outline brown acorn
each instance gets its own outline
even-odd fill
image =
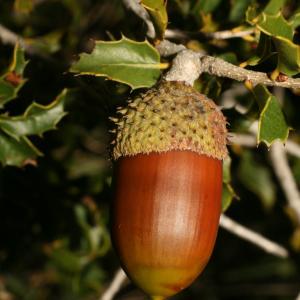
[[[164,81],[154,88],[130,101],[128,107],[119,109],[120,117],[112,119],[117,125],[112,156],[116,162],[115,179],[115,193],[112,214],[112,239],[124,270],[134,283],[155,300],[162,300],[177,293],[191,284],[202,271],[210,258],[216,238],[220,214],[222,185],[222,160],[227,156],[226,141],[227,134],[225,118],[213,101],[181,82],[168,82]]]

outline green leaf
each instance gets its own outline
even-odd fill
[[[280,11],[278,14],[274,15],[268,15],[264,13],[261,14],[257,23],[257,27],[268,35],[275,37],[280,37],[291,41],[293,38],[293,29],[291,25],[284,18],[281,14]]]
[[[277,14],[281,9],[284,5],[286,1],[287,0],[271,0],[267,5],[264,10],[264,13],[272,15],[273,14]]]
[[[37,156],[41,156],[42,154],[31,142],[27,137],[27,135],[33,135],[37,134],[40,135],[44,132],[55,128],[55,127],[58,122],[65,114],[63,107],[66,95],[66,91],[63,91],[50,105],[46,106],[39,105],[35,103],[31,104],[24,114],[23,116],[13,117],[9,117],[6,115],[0,115],[0,162],[4,165],[11,165],[20,167],[29,164],[36,164],[35,160]]]
[[[252,1],[253,0],[246,0],[242,1],[238,0],[231,1],[232,3],[232,5],[229,16],[229,20],[232,22],[237,22],[244,18],[245,17],[245,13],[247,9]]]
[[[223,161],[223,180],[222,199],[222,212],[224,212],[228,209],[232,202],[234,198],[238,198],[232,186],[231,185],[231,159],[232,158],[228,157]]]
[[[81,256],[76,254],[65,248],[60,248],[56,249],[53,249],[49,256],[50,256],[53,262],[57,267],[63,271],[71,273],[76,273],[80,272],[83,267],[85,266],[86,262]]]
[[[109,235],[104,225],[96,221],[97,216],[96,218],[97,212],[95,211],[91,213],[95,215],[89,216],[88,213],[88,209],[82,205],[77,204],[74,209],[76,219],[82,230],[84,234],[85,238],[88,242],[89,246],[89,250],[93,255],[97,255],[101,256],[105,254],[109,250],[110,244],[110,240]],[[90,225],[89,221],[89,217],[94,217],[95,225]]]
[[[0,77],[0,108],[3,108],[4,105],[13,99],[17,97],[17,94],[25,82],[25,80],[23,77],[23,73],[27,63],[24,56],[24,50],[17,44],[14,49],[12,60],[9,66],[7,71]]]
[[[258,46],[256,52],[256,54],[251,57],[246,63],[248,65],[249,65],[253,66],[263,62],[268,59],[277,54],[272,51],[272,42],[271,37],[262,32],[261,32],[259,41]]]
[[[253,155],[250,151],[244,151],[241,160],[238,170],[238,176],[240,180],[246,188],[259,197],[263,205],[266,209],[270,209],[274,204],[276,199],[275,186],[272,180],[272,176],[270,170],[266,167],[260,163],[256,162]]]
[[[25,59],[25,54],[24,49],[19,46],[19,44],[16,44],[14,49],[12,62],[11,63],[9,67],[9,72],[14,72],[18,75],[22,75],[28,62]]]
[[[9,117],[5,115],[0,116],[0,128],[4,131],[9,135],[19,141],[21,137],[31,135],[42,135],[46,131],[56,128],[56,125],[66,113],[64,111],[64,102],[66,94],[66,90],[64,90],[53,102],[48,105],[44,106],[36,103],[33,103],[30,105],[22,116],[13,117]]]
[[[4,133],[0,131],[0,161],[4,166],[8,165],[21,167],[27,164],[35,164],[35,158],[40,155],[42,155],[37,148],[34,147],[30,141],[26,138],[22,138],[18,141],[8,136]]]
[[[231,158],[228,156],[223,162],[223,182],[226,183],[230,183],[231,181]]]
[[[218,6],[221,2],[221,0],[198,0],[193,9],[193,12],[197,14],[201,12],[208,13],[210,13],[214,11]]]
[[[159,54],[156,49],[147,42],[135,42],[124,37],[120,40],[111,42],[97,41],[94,49],[91,54],[81,54],[79,61],[75,62],[71,68],[71,72],[79,73],[81,75],[85,75],[104,76],[112,80],[128,84],[130,86],[134,89],[145,87],[150,87],[156,83],[160,75],[160,69],[161,67]]]
[[[299,25],[300,27],[300,12],[299,12],[295,14],[289,19],[289,23],[292,25],[293,29],[296,29]]]
[[[278,73],[280,72],[290,76],[297,75],[300,71],[300,46],[293,42],[294,30],[294,24],[298,22],[297,17],[293,22],[289,22],[285,19],[280,11],[278,11],[278,7],[281,7],[283,1],[271,1],[265,10],[257,16],[256,14],[256,10],[253,8],[248,9],[247,14],[247,21],[254,25],[262,32],[266,35],[270,36],[275,46],[278,57],[278,61],[276,69],[273,73]],[[269,55],[266,52],[265,55]]]
[[[237,197],[235,193],[235,192],[230,184],[224,183],[223,182],[222,195],[222,212],[225,212],[230,206],[231,205],[234,198],[238,198]]]
[[[277,68],[279,72],[286,74],[290,76],[294,75],[299,73],[300,69],[300,47],[292,42],[287,40],[278,39],[274,39],[274,43],[278,51],[278,63]]]
[[[252,25],[255,25],[255,23],[257,20],[256,18],[258,13],[257,12],[257,7],[253,5],[254,6],[249,6],[246,12],[246,21]]]
[[[289,133],[290,128],[288,126],[280,106],[275,96],[272,95],[265,86],[261,85],[257,85],[253,90],[254,95],[256,99],[260,109],[259,125],[258,136],[258,143],[263,142],[269,147],[274,141],[280,139],[283,143],[287,140]]]
[[[152,20],[156,30],[157,39],[162,40],[164,36],[165,31],[167,27],[168,21],[168,16],[166,8],[167,2],[167,0],[142,0],[141,3],[147,10]]]
[[[42,36],[41,36],[34,38],[28,38],[25,40],[26,44],[27,45],[32,48],[36,52],[43,54],[51,54],[57,52],[61,47],[61,39],[64,34],[65,33],[61,30],[56,30]]]
[[[21,85],[14,85],[8,81],[7,80],[5,77],[0,77],[0,108],[3,108],[4,104],[17,97],[17,94],[19,90],[21,87]]]

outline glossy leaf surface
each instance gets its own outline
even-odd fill
[[[160,75],[160,57],[156,49],[147,42],[136,42],[123,37],[121,40],[112,42],[97,41],[94,49],[91,54],[81,54],[79,61],[75,62],[71,68],[71,72],[75,72],[84,75],[103,76],[116,81],[130,85],[134,89],[144,87],[149,87],[155,84]]]

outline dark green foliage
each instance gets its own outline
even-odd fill
[[[114,115],[116,106],[124,106],[125,100],[132,92],[130,88],[148,87],[154,84],[170,59],[160,58],[156,50],[145,41],[147,28],[141,19],[123,6],[121,0],[47,0],[43,1],[25,0],[0,0],[0,23],[22,38],[19,47],[0,39],[0,291],[0,299],[54,300],[98,299],[119,265],[109,240],[109,206],[112,193],[112,165],[109,152],[109,116]],[[215,251],[205,273],[189,288],[173,299],[274,300],[294,299],[299,291],[300,271],[300,241],[299,226],[287,205],[286,199],[274,174],[267,147],[276,139],[286,140],[291,126],[290,138],[299,143],[300,118],[299,91],[285,91],[283,104],[273,94],[273,90],[260,85],[250,92],[233,93],[234,105],[227,105],[223,111],[229,123],[229,131],[244,133],[255,119],[261,125],[257,141],[266,143],[250,149],[235,145],[229,146],[231,157],[224,165],[224,188],[223,207],[227,214],[239,222],[287,247],[291,254],[287,259],[277,258],[265,253],[260,249],[220,229]],[[243,62],[248,68],[270,73],[274,76],[280,72],[299,78],[300,53],[296,33],[300,22],[298,1],[270,1],[168,0],[166,17],[163,1],[142,1],[149,11],[155,7],[159,10],[151,13],[157,30],[157,40],[163,36],[167,19],[167,28],[179,29],[185,33],[185,38],[175,38],[175,42],[185,44],[195,50],[202,50],[238,65]],[[224,93],[234,91],[235,83],[225,78],[217,78],[204,74],[194,86],[223,106]],[[229,29],[243,30],[248,27],[257,29],[253,37],[222,40],[207,39],[207,33]],[[100,51],[112,51],[111,44],[128,48],[129,62],[125,74],[113,71],[112,63],[119,63],[120,56],[103,56]],[[142,295],[131,285],[121,291],[116,299],[142,299]],[[290,163],[298,183],[300,176],[300,158],[290,157]],[[120,41],[123,35],[127,37],[126,42],[107,43],[94,41]],[[75,73],[88,73],[97,76],[79,76],[69,72],[70,68]],[[139,75],[137,79],[131,74],[139,74],[147,67],[147,76]],[[83,58],[88,59],[89,65],[82,64]]]

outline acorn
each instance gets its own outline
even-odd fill
[[[227,155],[226,141],[227,137],[226,121],[221,111],[214,102],[182,82],[162,81],[159,85],[129,101],[127,108],[118,108],[118,118],[111,118],[117,126],[113,143],[112,156],[115,162],[115,191],[112,210],[112,240],[124,270],[134,283],[154,300],[163,300],[177,293],[190,285],[204,269],[212,253],[217,233],[221,208],[222,178],[222,161]]]

